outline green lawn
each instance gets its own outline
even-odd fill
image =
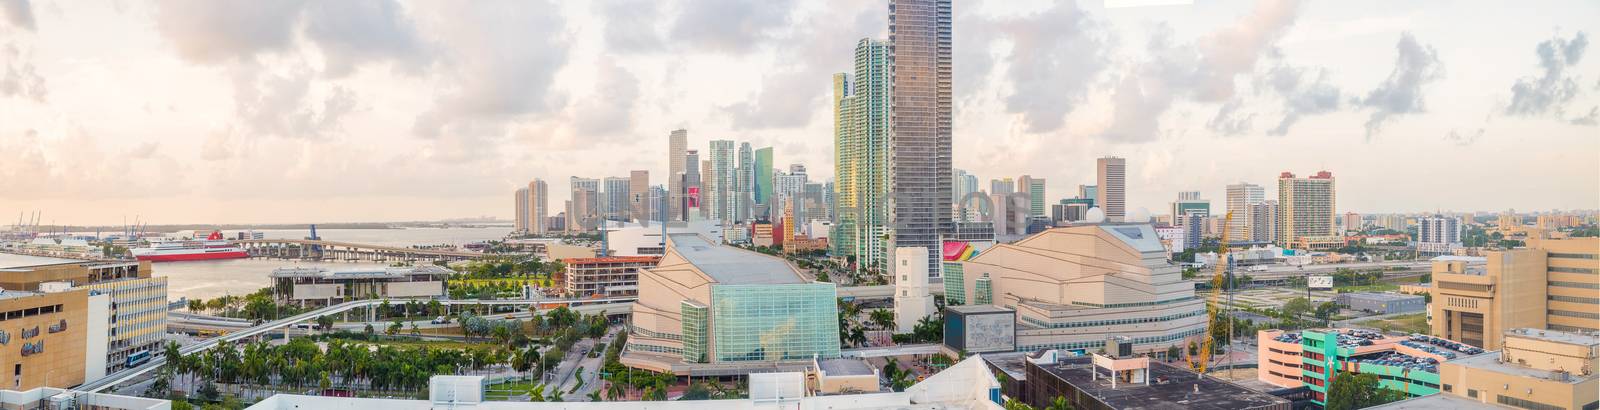
[[[526,395],[530,389],[539,383],[531,380],[526,381],[511,381],[489,385],[485,387],[485,398],[489,400],[507,400],[514,396]]]
[[[1356,324],[1364,326],[1399,332],[1411,333],[1428,334],[1430,329],[1426,317],[1426,313],[1418,313],[1395,316],[1389,318],[1358,322]]]
[[[1374,292],[1399,291],[1399,285],[1388,283],[1378,283],[1380,284],[1352,286],[1342,286],[1336,287],[1336,291],[1351,292]]]

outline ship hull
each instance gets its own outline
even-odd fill
[[[137,255],[135,259],[156,262],[187,261],[248,258],[249,254],[244,251],[230,251],[226,252],[192,253],[157,254],[155,255]]]

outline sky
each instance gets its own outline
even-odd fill
[[[9,225],[13,214],[41,210],[45,224],[196,223],[374,222],[513,215],[513,191],[535,177],[549,181],[553,210],[567,198],[568,177],[627,176],[630,169],[650,170],[653,184],[664,184],[668,132],[688,128],[691,148],[704,150],[711,139],[727,139],[774,147],[776,166],[802,162],[817,181],[832,177],[831,74],[849,70],[857,40],[886,37],[887,0],[637,0],[476,2],[355,0],[334,2],[219,0],[131,1],[0,0],[0,224]],[[1073,195],[1078,184],[1093,184],[1095,157],[1127,158],[1129,206],[1161,213],[1180,191],[1199,190],[1220,211],[1226,184],[1244,181],[1274,188],[1278,173],[1330,171],[1337,177],[1338,211],[1368,213],[1450,210],[1600,209],[1600,57],[1590,48],[1600,31],[1600,4],[1592,1],[1214,1],[1134,7],[1088,1],[954,0],[954,164],[980,178],[1046,177],[1049,201]]]

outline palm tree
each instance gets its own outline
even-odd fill
[[[896,324],[894,312],[890,310],[881,308],[873,310],[869,314],[869,318],[880,330],[896,330]]]
[[[204,299],[199,298],[195,299],[187,300],[187,310],[191,313],[198,314],[202,313],[205,309],[206,305]]]

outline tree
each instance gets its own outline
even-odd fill
[[[1339,306],[1334,302],[1324,302],[1316,307],[1314,314],[1318,319],[1327,320],[1335,315],[1339,312]]]
[[[206,305],[204,300],[199,298],[195,299],[187,300],[187,308],[189,312],[197,314],[202,313],[205,309]]]
[[[869,313],[869,320],[881,330],[896,330],[895,315],[893,311],[886,309],[875,309]]]
[[[390,336],[393,336],[397,334],[402,330],[404,326],[400,320],[396,320],[387,327],[385,333]]]
[[[1334,378],[1329,387],[1325,409],[1330,410],[1352,410],[1375,406],[1404,398],[1397,392],[1382,388],[1377,377],[1371,374],[1359,374],[1347,372],[1341,372]]]
[[[1075,407],[1069,402],[1068,402],[1064,396],[1057,396],[1045,410],[1075,410]]]
[[[364,328],[364,334],[369,337],[373,336],[376,332],[374,328],[371,323],[367,323]]]
[[[1004,404],[1003,406],[1005,410],[1035,410],[1037,409],[1023,402],[1019,401],[1014,398],[1009,398]]]
[[[1309,300],[1303,297],[1297,297],[1292,299],[1291,299],[1284,304],[1281,310],[1287,318],[1296,318],[1306,313],[1310,312],[1314,309]]]
[[[334,320],[331,316],[325,315],[317,317],[316,321],[319,329],[325,331],[332,330],[334,322]]]

